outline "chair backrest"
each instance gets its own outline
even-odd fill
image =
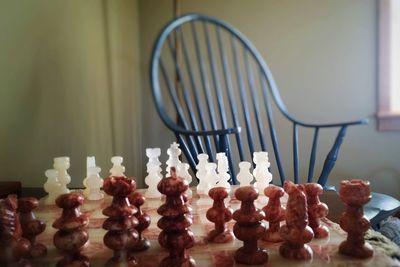
[[[348,125],[359,124],[364,122],[352,122],[345,124],[314,125],[301,122],[293,118],[288,112],[281,98],[269,68],[257,50],[244,35],[227,23],[213,17],[199,14],[187,14],[173,20],[163,28],[157,39],[153,49],[150,69],[151,85],[157,110],[164,123],[174,132],[189,163],[194,171],[198,153],[208,153],[210,161],[214,161],[216,152],[226,152],[230,163],[231,183],[236,184],[235,173],[239,161],[251,161],[254,151],[272,151],[282,185],[286,177],[273,114],[279,113],[292,124],[292,145],[293,181],[299,183],[299,152],[298,136],[299,126],[313,128],[313,135],[309,161],[307,181],[311,182],[314,177],[314,170],[319,132],[320,127],[339,127],[339,131],[325,160],[318,182],[324,185],[337,157],[339,148]]]

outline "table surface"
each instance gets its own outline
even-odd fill
[[[346,233],[342,231],[337,224],[324,218],[323,223],[330,229],[330,237],[322,240],[313,239],[309,244],[314,252],[313,260],[307,262],[287,260],[281,257],[278,251],[280,243],[271,243],[259,241],[259,246],[267,249],[269,256],[268,263],[259,266],[376,266],[400,266],[399,262],[376,250],[372,258],[365,260],[356,259],[338,254],[338,246],[346,237]],[[212,204],[212,200],[207,196],[198,197],[194,192],[194,197],[190,198],[190,203],[193,209],[193,224],[191,228],[195,236],[195,245],[187,251],[194,259],[199,267],[218,266],[218,267],[243,266],[234,262],[233,255],[236,249],[242,246],[242,241],[235,239],[232,243],[222,244],[215,244],[207,243],[204,238],[209,230],[213,229],[213,224],[207,220],[205,214]],[[105,217],[102,213],[103,209],[111,203],[111,197],[107,196],[102,200],[96,201],[85,200],[80,210],[90,215],[90,221],[88,229],[89,240],[83,249],[83,254],[89,257],[91,266],[102,266],[112,255],[112,251],[103,244],[103,238],[106,232],[102,227]],[[158,266],[159,262],[167,255],[167,251],[158,245],[157,238],[160,230],[157,226],[157,222],[160,217],[155,210],[164,202],[160,199],[148,199],[142,207],[151,217],[151,226],[143,232],[144,236],[150,240],[152,247],[148,250],[136,254],[141,266],[146,267]],[[47,204],[44,197],[35,211],[36,217],[46,222],[47,226],[45,232],[38,236],[38,241],[45,243],[48,247],[48,255],[44,258],[31,262],[36,266],[54,266],[60,257],[53,244],[53,236],[56,231],[51,225],[61,214],[61,210],[53,204]],[[262,195],[255,203],[258,208],[265,206],[268,199]],[[233,198],[229,198],[229,206],[234,210],[239,208],[240,202]],[[286,206],[287,196],[282,197],[282,203]],[[231,221],[227,224],[231,229],[235,222]],[[333,194],[330,198],[336,198]]]

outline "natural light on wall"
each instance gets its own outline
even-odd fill
[[[400,0],[379,0],[379,7],[379,82],[378,93],[379,97],[377,118],[378,116],[378,126],[379,130],[400,130]]]

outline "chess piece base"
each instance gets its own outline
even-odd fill
[[[75,255],[72,257],[68,255],[67,255],[57,262],[56,267],[89,267],[90,265],[89,260],[86,256],[78,254],[79,255]]]
[[[327,227],[325,226],[320,225],[319,227],[313,229],[314,234],[314,238],[320,239],[323,238],[327,238],[329,235],[329,231]]]
[[[216,243],[227,243],[233,241],[234,237],[234,236],[231,230],[227,229],[224,232],[220,233],[215,230],[210,231],[207,236],[206,240],[209,242]]]
[[[372,246],[368,243],[365,243],[361,246],[351,243],[347,241],[344,241],[340,244],[339,249],[339,253],[349,256],[358,258],[363,259],[368,258],[373,256],[373,250]]]
[[[295,260],[311,260],[313,255],[312,249],[307,245],[305,244],[304,246],[300,247],[293,247],[286,243],[285,243],[280,246],[279,251],[281,256],[288,259]]]
[[[268,261],[268,254],[266,250],[260,248],[254,252],[250,252],[242,247],[243,248],[240,248],[235,252],[234,257],[235,261],[238,263],[249,265],[257,265],[262,264]]]
[[[159,267],[196,267],[196,264],[194,260],[190,257],[179,258],[165,257],[160,263]]]
[[[147,250],[150,246],[150,242],[149,240],[144,238],[145,239],[140,240],[133,245],[132,246],[130,249],[132,251],[142,251]]]
[[[136,267],[140,266],[138,263],[138,262],[134,256],[129,253],[127,253],[124,251],[115,251],[113,257],[109,259],[105,265],[105,267]]]
[[[271,231],[271,228],[268,228],[263,238],[264,241],[276,243],[283,241],[282,237],[280,236],[279,232],[275,231]]]

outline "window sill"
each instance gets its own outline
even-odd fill
[[[381,131],[391,131],[400,130],[400,113],[378,113],[377,117],[378,125],[378,130]]]

